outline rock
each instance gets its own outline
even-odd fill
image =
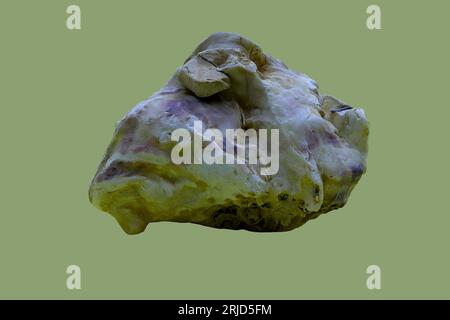
[[[280,61],[263,52],[257,45],[242,36],[232,33],[215,33],[202,42],[162,89],[135,107],[118,123],[111,143],[90,186],[89,197],[95,206],[115,217],[125,232],[133,234],[142,232],[150,222],[164,221],[189,222],[217,228],[244,229],[255,231],[288,231],[321,214],[344,206],[352,190],[366,169],[368,122],[362,109],[354,108],[335,98],[319,95],[317,83],[307,76],[289,69]],[[217,129],[225,134],[226,129],[258,129],[279,130],[279,171],[272,175],[261,175],[262,163],[226,164],[174,164],[171,153],[176,143],[170,136],[177,129],[184,128],[193,134],[195,121],[201,121],[204,129]],[[249,150],[250,143],[224,141],[216,145],[226,151],[224,144],[230,142],[234,149]]]

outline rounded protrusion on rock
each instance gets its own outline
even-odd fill
[[[139,212],[134,212],[132,208],[118,207],[120,208],[114,208],[111,213],[114,216],[121,227],[126,233],[131,235],[136,234],[143,232],[146,228],[148,223],[144,218]]]
[[[321,107],[325,119],[331,122],[335,126],[338,131],[338,134],[358,150],[363,153],[367,153],[367,143],[369,131],[369,124],[367,119],[363,110],[358,108],[354,108],[331,96],[323,96],[323,101]]]
[[[179,73],[179,79],[184,86],[191,91],[198,97],[209,97],[230,87],[230,80],[228,76],[222,72],[218,71],[214,65],[198,56],[194,56],[183,65]]]

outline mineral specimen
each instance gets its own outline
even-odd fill
[[[162,89],[135,107],[118,123],[112,140],[93,180],[89,192],[90,200],[96,207],[113,215],[127,234],[141,233],[150,222],[166,221],[195,223],[216,228],[243,229],[254,231],[284,231],[293,229],[323,213],[342,207],[366,168],[368,122],[362,109],[354,108],[335,98],[319,95],[317,83],[307,76],[289,69],[285,64],[263,52],[260,47],[242,36],[232,33],[215,33],[202,42]],[[205,129],[213,128],[223,132],[228,129],[279,129],[279,169],[275,175],[262,175],[260,171],[261,164],[244,163],[228,164],[174,164],[170,154],[176,143],[170,136],[176,129],[183,128],[194,134],[194,124],[200,120]],[[222,142],[233,145],[233,150],[251,148],[247,140],[242,143],[235,140]]]

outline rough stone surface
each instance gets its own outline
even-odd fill
[[[142,232],[148,223],[160,221],[189,222],[218,228],[243,229],[254,231],[284,231],[293,229],[323,213],[344,206],[352,190],[366,169],[368,122],[362,109],[353,108],[333,97],[320,95],[315,81],[303,74],[291,70],[280,61],[262,52],[259,46],[239,35],[231,33],[215,33],[203,41],[163,88],[135,107],[118,123],[112,140],[93,180],[89,192],[90,200],[96,207],[113,215],[126,233],[134,234]],[[176,143],[170,140],[170,133],[179,127],[192,131],[194,120],[202,120],[205,129],[216,128],[222,131],[232,128],[279,129],[280,149],[279,172],[272,176],[260,175],[259,165],[244,164],[226,165],[174,165],[170,158],[171,150]]]

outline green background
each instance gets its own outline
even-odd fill
[[[0,135],[1,139],[0,194],[0,298],[162,298],[238,298],[298,299],[307,298],[450,298],[449,213],[446,204],[449,160],[447,123],[450,114],[447,95],[449,70],[448,15],[450,4],[444,1],[244,1],[240,0],[152,1],[2,1],[0,5]],[[112,217],[97,210],[88,201],[88,186],[112,136],[115,123],[132,107],[159,89],[202,39],[217,31],[238,32],[259,44],[264,51],[282,60],[291,68],[308,74],[319,83],[321,93],[333,94],[350,104],[363,107],[371,124],[367,173],[356,187],[344,208],[320,217],[293,231],[284,233],[260,234],[243,231],[218,230],[189,224],[161,223],[149,225],[144,234],[127,236]],[[366,27],[366,6],[376,3],[382,7],[382,31],[369,31]],[[82,13],[82,31],[69,31],[66,27],[66,9],[69,4],[80,5]],[[82,271],[82,290],[66,290],[66,266],[78,264]],[[366,267],[372,264],[380,265],[382,272],[382,290],[368,290],[366,286]]]

